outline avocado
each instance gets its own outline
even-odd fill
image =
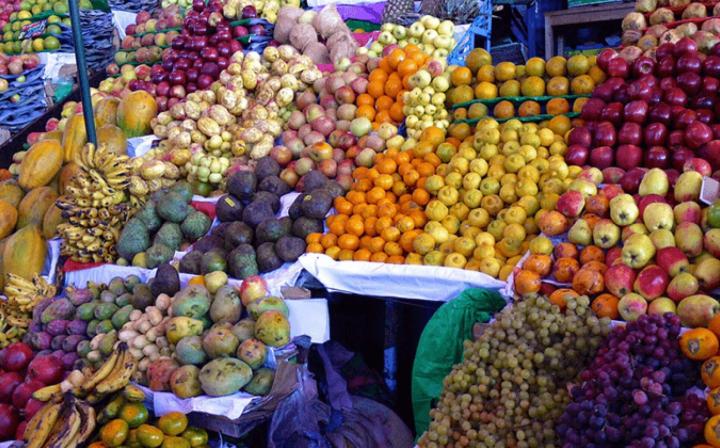
[[[197,250],[193,250],[182,257],[179,264],[179,268],[180,272],[185,273],[198,275],[201,271],[201,264],[203,252]]]
[[[243,216],[243,222],[254,228],[261,222],[274,216],[270,203],[263,201],[253,201],[244,209]]]
[[[241,244],[252,244],[254,235],[253,229],[242,221],[238,221],[229,224],[224,233],[224,246],[227,250],[231,250]]]
[[[196,250],[204,253],[213,249],[220,248],[220,249],[224,247],[224,239],[216,235],[209,235],[200,239],[192,245],[193,250]]]
[[[283,261],[290,262],[296,261],[300,255],[301,255],[305,252],[306,246],[305,240],[294,236],[282,236],[275,244],[275,250],[277,254]]]
[[[293,220],[297,219],[302,216],[302,209],[301,207],[303,202],[306,195],[301,193],[295,199],[289,208],[288,212],[288,216]]]
[[[141,219],[137,218],[133,218],[128,221],[120,234],[118,241],[116,245],[116,249],[119,255],[127,260],[131,260],[137,253],[144,251],[150,247],[150,236],[147,228]]]
[[[180,226],[182,234],[188,241],[195,241],[206,234],[211,227],[212,221],[206,214],[193,208]]]
[[[211,235],[217,236],[224,239],[225,232],[228,227],[231,223],[232,222],[221,222],[216,225],[211,231]]]
[[[261,222],[257,227],[255,231],[255,243],[275,242],[283,236],[289,234],[291,230],[292,222],[288,217],[280,218],[281,219],[273,218]]]
[[[131,291],[134,286],[135,285],[141,282],[141,280],[138,276],[133,274],[124,279],[124,281],[125,287],[127,291]]]
[[[270,203],[273,213],[277,213],[280,209],[280,205],[281,205],[279,197],[275,194],[268,191],[257,191],[253,197],[253,201],[265,201]]]
[[[260,273],[270,272],[282,266],[283,261],[276,253],[274,247],[274,243],[270,242],[266,242],[257,247],[256,256],[258,268]]]
[[[156,297],[160,294],[164,293],[172,297],[180,290],[180,281],[178,272],[171,264],[166,262],[158,266],[155,277],[150,282],[151,296]]]
[[[99,321],[95,329],[96,333],[100,334],[104,334],[109,333],[109,332],[114,330],[114,328],[111,320],[110,319],[106,319],[106,320]]]
[[[127,290],[125,284],[124,279],[120,277],[113,277],[108,284],[107,290],[114,294],[116,296],[118,296],[128,291]]]
[[[227,191],[234,196],[244,201],[250,200],[257,188],[257,177],[253,172],[247,171],[239,171],[230,176],[227,182]]]
[[[146,251],[147,261],[147,268],[152,269],[156,267],[160,264],[165,262],[171,260],[174,255],[175,251],[171,248],[160,243],[155,243]]]
[[[178,193],[182,196],[186,203],[190,203],[192,199],[193,195],[192,187],[188,181],[184,180],[179,180],[174,183],[169,191]]]
[[[293,222],[292,229],[292,234],[304,240],[311,233],[323,233],[323,227],[322,220],[313,219],[303,216],[301,216]]]
[[[144,311],[146,307],[154,304],[154,298],[152,294],[151,290],[149,286],[145,284],[137,284],[133,289],[133,295],[129,303],[136,309]]]
[[[133,295],[130,293],[125,293],[115,298],[114,302],[118,307],[122,307],[130,303],[130,299]]]
[[[203,254],[201,262],[201,274],[206,274],[217,271],[225,271],[227,267],[227,263],[225,257],[225,252],[216,248],[215,250],[210,251]]]
[[[183,234],[179,224],[172,222],[165,222],[154,236],[153,243],[154,245],[161,244],[175,251],[179,250],[183,240]]]
[[[345,194],[345,189],[338,183],[334,180],[329,180],[321,190],[327,191],[331,196],[334,199]]]
[[[276,176],[268,176],[261,181],[258,188],[262,191],[267,191],[275,194],[279,196],[286,194],[291,190],[289,185],[283,180]]]
[[[180,192],[170,191],[164,195],[156,204],[157,215],[164,220],[180,224],[187,216],[191,208],[185,198]]]
[[[125,323],[129,321],[129,317],[134,308],[129,304],[119,309],[112,315],[111,320],[112,324],[115,329],[120,329]]]
[[[94,311],[94,315],[95,319],[100,320],[110,319],[115,312],[119,309],[118,306],[113,303],[100,303],[95,307]]]
[[[135,217],[140,219],[146,226],[149,232],[154,232],[158,230],[163,223],[162,219],[158,216],[155,204],[153,201],[148,201],[143,207],[135,216]]]
[[[315,190],[304,198],[301,206],[301,210],[304,216],[316,219],[324,219],[333,204],[333,199],[329,192],[322,189]]]
[[[281,170],[280,166],[273,158],[269,156],[265,156],[257,160],[254,172],[258,180],[262,181],[264,179],[271,176],[278,176]]]
[[[241,244],[230,252],[227,257],[229,273],[230,273],[231,277],[238,279],[244,279],[250,276],[258,274],[258,269],[255,251],[251,245],[247,244]]]
[[[76,308],[76,312],[75,317],[78,319],[85,321],[90,321],[94,319],[94,311],[95,307],[100,303],[98,302],[95,301],[82,304]]]
[[[317,189],[321,188],[328,182],[328,178],[321,172],[317,170],[312,170],[303,176],[300,180],[303,188],[302,191],[306,193],[309,193]]]
[[[241,200],[231,195],[225,195],[220,198],[216,204],[216,216],[220,222],[228,222],[241,220],[244,207]]]

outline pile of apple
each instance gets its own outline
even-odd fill
[[[183,22],[182,12],[177,5],[157,10],[152,15],[145,10],[138,13],[134,24],[128,24],[125,30],[126,35],[120,45],[120,50],[115,53],[115,67],[108,67],[108,73],[112,75],[119,73],[117,67],[129,62],[146,63],[152,64],[161,60],[163,53],[163,49],[168,47],[179,33],[176,29],[182,26]]]
[[[390,23],[383,24],[377,39],[369,48],[369,56],[374,57],[382,56],[397,46],[403,48],[410,43],[416,45],[427,54],[436,58],[446,58],[455,45],[454,32],[454,23],[449,20],[442,20],[429,15],[425,15],[408,27]]]
[[[581,116],[586,124],[572,130],[568,139],[568,149],[565,155],[567,163],[582,166],[587,164],[602,169],[607,182],[621,183],[626,191],[633,194],[643,175],[641,167],[666,169],[671,179],[675,179],[689,159],[700,158],[709,162],[702,172],[720,170],[720,123],[716,117],[720,110],[717,95],[720,84],[720,45],[715,46],[709,56],[700,54],[694,41],[685,38],[674,44],[662,44],[656,51],[657,61],[643,55],[630,62],[611,50],[605,50],[598,57],[598,65],[609,74],[609,79],[598,86],[582,109]]]
[[[553,225],[540,226],[547,237],[560,236],[567,232],[567,242],[555,246],[552,266],[538,264],[538,255],[531,255],[523,265],[523,269],[515,278],[516,287],[526,288],[528,278],[544,279],[565,288],[552,293],[561,297],[566,293],[594,296],[593,309],[602,316],[631,321],[644,314],[662,314],[666,312],[676,312],[685,326],[693,327],[705,325],[720,303],[708,295],[720,285],[720,229],[711,227],[707,214],[698,203],[703,176],[689,165],[674,183],[662,169],[652,167],[642,178],[636,195],[630,195],[618,184],[607,183],[598,188],[604,179],[597,167],[583,171],[574,185],[559,197],[556,208],[545,220]],[[544,268],[538,272],[538,265]]]
[[[3,2],[0,6],[0,29],[6,25],[10,20],[10,15],[15,12],[20,10],[20,0],[15,0],[11,1]]]
[[[9,56],[3,53],[0,53],[0,75],[21,75],[25,72],[36,68],[41,63],[37,54],[28,54]]]

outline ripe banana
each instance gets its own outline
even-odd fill
[[[61,384],[59,383],[57,384],[51,385],[35,390],[32,395],[33,398],[40,401],[47,402],[62,395]]]
[[[45,443],[59,419],[62,403],[47,404],[36,413],[30,421],[27,426],[24,434],[24,438],[27,442],[26,448],[41,448]]]
[[[90,437],[96,426],[96,414],[94,408],[86,402],[81,400],[76,400],[75,406],[79,413],[81,422],[79,428],[74,437],[70,440],[68,444],[63,446],[64,447],[73,448],[83,443]]]
[[[123,352],[122,358],[117,363],[112,373],[96,386],[96,391],[100,394],[105,394],[114,392],[123,388],[128,384],[134,372],[136,371],[138,362],[128,349]]]
[[[83,392],[88,393],[94,390],[96,386],[110,375],[119,360],[121,355],[127,348],[127,344],[121,344],[94,374],[85,381],[81,388]]]
[[[66,448],[75,436],[80,428],[81,420],[80,412],[74,404],[75,399],[69,398],[63,402],[63,411],[60,418],[56,423],[51,435],[45,443],[44,448]]]

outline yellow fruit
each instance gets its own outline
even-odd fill
[[[480,99],[492,99],[497,98],[498,94],[498,89],[496,85],[490,82],[484,81],[478,84],[475,88],[474,92],[475,98]],[[458,101],[454,103],[458,103],[462,101]],[[456,89],[464,88],[460,87]]]
[[[475,48],[470,52],[466,58],[466,65],[473,73],[477,73],[477,72],[481,67],[492,63],[492,57],[488,51],[482,48]]]
[[[561,56],[554,56],[547,61],[545,65],[545,69],[548,76],[552,77],[559,76],[564,76],[566,73],[566,59]]]
[[[527,75],[532,76],[537,76],[542,77],[545,72],[545,61],[541,58],[537,57],[533,57],[528,60],[525,65],[526,69],[525,70]]]
[[[581,54],[571,56],[567,62],[567,71],[569,75],[573,76],[577,76],[582,75],[587,73],[590,67],[589,61],[587,57]]]
[[[520,82],[514,79],[513,79],[503,82],[499,89],[499,95],[502,97],[513,97],[520,96],[521,88]]]
[[[578,94],[576,95],[585,94],[589,94],[593,91],[595,84],[592,78],[588,75],[581,75],[572,79],[570,87],[573,94]]]
[[[545,82],[541,77],[537,76],[529,76],[522,81],[521,91],[523,96],[543,96],[545,93]]]
[[[516,67],[514,63],[506,61],[500,63],[495,66],[495,79],[498,81],[505,81],[516,78]]]

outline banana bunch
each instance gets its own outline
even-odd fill
[[[24,438],[27,443],[25,448],[71,448],[82,445],[90,436],[96,427],[96,413],[94,409],[87,401],[79,400],[68,393],[62,401],[47,403],[37,412],[28,423],[24,433]]]
[[[24,313],[19,313],[8,308],[5,301],[0,301],[0,348],[4,348],[12,343],[21,341],[27,330],[31,322],[31,317]]]
[[[126,343],[120,342],[115,348],[112,354],[95,372],[80,378],[71,378],[68,383],[65,382],[44,387],[33,392],[32,397],[37,400],[47,402],[58,401],[67,391],[77,397],[84,398],[92,404],[97,403],[107,396],[128,386],[131,378],[137,369],[138,362],[129,350]]]
[[[107,150],[106,145],[100,145],[96,148],[93,144],[89,143],[83,147],[77,162],[83,170],[71,180],[66,189],[66,194],[56,201],[56,205],[63,211],[63,216],[69,221],[58,226],[59,235],[63,238],[61,254],[79,262],[111,262],[116,259],[115,244],[118,240],[121,228],[145,200],[129,192],[130,165],[128,156],[116,154]]]
[[[7,305],[20,311],[20,312],[31,313],[34,308],[39,302],[45,298],[50,298],[55,296],[57,291],[55,286],[50,284],[41,276],[34,274],[32,281],[9,272],[6,276],[6,281],[4,291],[7,297]]]

